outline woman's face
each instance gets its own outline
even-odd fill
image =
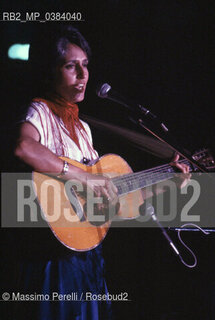
[[[68,101],[72,103],[76,103],[82,101],[84,98],[86,87],[88,80],[89,76],[88,67],[88,59],[86,54],[81,48],[74,44],[68,44],[63,64],[57,67],[55,86],[55,91]]]

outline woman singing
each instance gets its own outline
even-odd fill
[[[41,35],[41,40],[35,42],[30,48],[30,63],[36,73],[40,88],[39,95],[31,101],[25,118],[21,126],[20,135],[15,152],[16,156],[36,171],[46,173],[50,172],[54,175],[65,180],[74,179],[79,181],[86,187],[90,187],[97,196],[102,196],[112,202],[117,196],[117,190],[108,178],[99,179],[92,175],[60,159],[59,156],[65,156],[77,161],[86,163],[99,157],[93,147],[91,133],[88,125],[79,118],[79,110],[77,104],[84,100],[89,75],[88,66],[90,55],[90,49],[87,42],[77,29],[70,26],[63,26],[47,35]],[[57,292],[64,294],[78,293],[78,298],[82,292],[90,292],[96,294],[103,294],[107,292],[104,276],[104,265],[100,246],[88,252],[74,252],[62,246],[63,253],[55,254],[54,258],[49,257],[36,260],[32,262],[23,262],[19,277],[24,280],[22,285],[26,293],[36,292],[46,294]],[[109,302],[87,301],[81,301],[41,302],[36,311],[36,319],[75,319],[79,320],[90,319],[111,319]],[[38,246],[38,251],[42,250]]]
[[[88,67],[90,52],[88,44],[79,31],[70,26],[63,26],[45,36],[42,34],[32,45],[30,51],[30,62],[40,88],[38,96],[34,97],[29,106],[24,120],[21,126],[20,134],[15,152],[18,157],[35,171],[43,173],[48,173],[65,180],[77,180],[85,187],[91,188],[98,197],[103,197],[106,202],[116,203],[117,195],[117,190],[109,178],[95,176],[84,171],[59,158],[59,156],[64,156],[83,163],[97,159],[98,155],[93,147],[91,133],[88,125],[79,118],[79,110],[77,104],[84,99],[89,76]],[[64,247],[59,243],[57,250],[47,245],[45,240],[42,247],[46,247],[46,253],[40,258],[41,245],[34,241],[35,252],[33,258],[21,262],[18,272],[19,286],[25,293],[38,293],[51,295],[54,291],[63,295],[75,293],[80,297],[81,293],[90,292],[94,294],[106,294],[107,290],[104,278],[104,263],[101,253],[101,246],[87,252],[76,252]],[[59,319],[64,320],[86,320],[111,319],[111,310],[109,301],[80,301],[46,301],[34,305],[35,318],[45,320]],[[187,167],[180,164],[176,165],[185,173],[189,171]],[[33,313],[31,308],[28,315],[32,317]],[[56,239],[54,237],[50,240],[55,243]],[[38,228],[35,232],[41,234]],[[32,240],[26,239],[27,243]]]

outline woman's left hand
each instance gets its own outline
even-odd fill
[[[191,176],[189,166],[183,163],[179,163],[178,161],[180,157],[179,154],[176,154],[173,159],[171,163],[170,164],[171,166],[175,166],[177,168],[182,172],[177,175],[177,176],[180,179],[179,186],[181,188],[185,187],[189,180]]]

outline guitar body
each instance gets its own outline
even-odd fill
[[[71,249],[77,251],[86,251],[94,248],[99,245],[106,235],[112,220],[108,220],[98,226],[90,222],[86,210],[87,204],[85,199],[80,192],[76,192],[76,187],[69,187],[69,194],[65,182],[37,172],[33,172],[33,178],[34,186],[37,197],[45,218],[51,229],[54,234],[62,244]],[[104,175],[112,178],[124,175],[132,172],[131,168],[124,159],[117,155],[113,154],[109,154],[102,157],[95,163],[91,165],[86,165],[64,157],[60,157],[72,165],[82,169],[88,173]],[[139,207],[143,202],[142,193],[140,189],[131,193],[123,194],[119,197],[119,208],[116,214],[122,219],[133,219],[139,215]],[[77,191],[80,186],[77,184]]]

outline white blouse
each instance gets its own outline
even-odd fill
[[[79,130],[76,128],[77,137],[79,138],[80,150],[77,145],[71,138],[63,122],[60,118],[53,114],[49,108],[46,103],[42,102],[32,102],[30,105],[25,118],[25,121],[29,122],[36,128],[39,133],[40,137],[40,143],[45,146],[58,156],[64,156],[77,161],[81,162],[85,158],[91,160],[98,159],[98,153],[94,150],[92,142],[92,137],[90,129],[87,123],[81,120],[86,132],[82,128],[83,137]]]

